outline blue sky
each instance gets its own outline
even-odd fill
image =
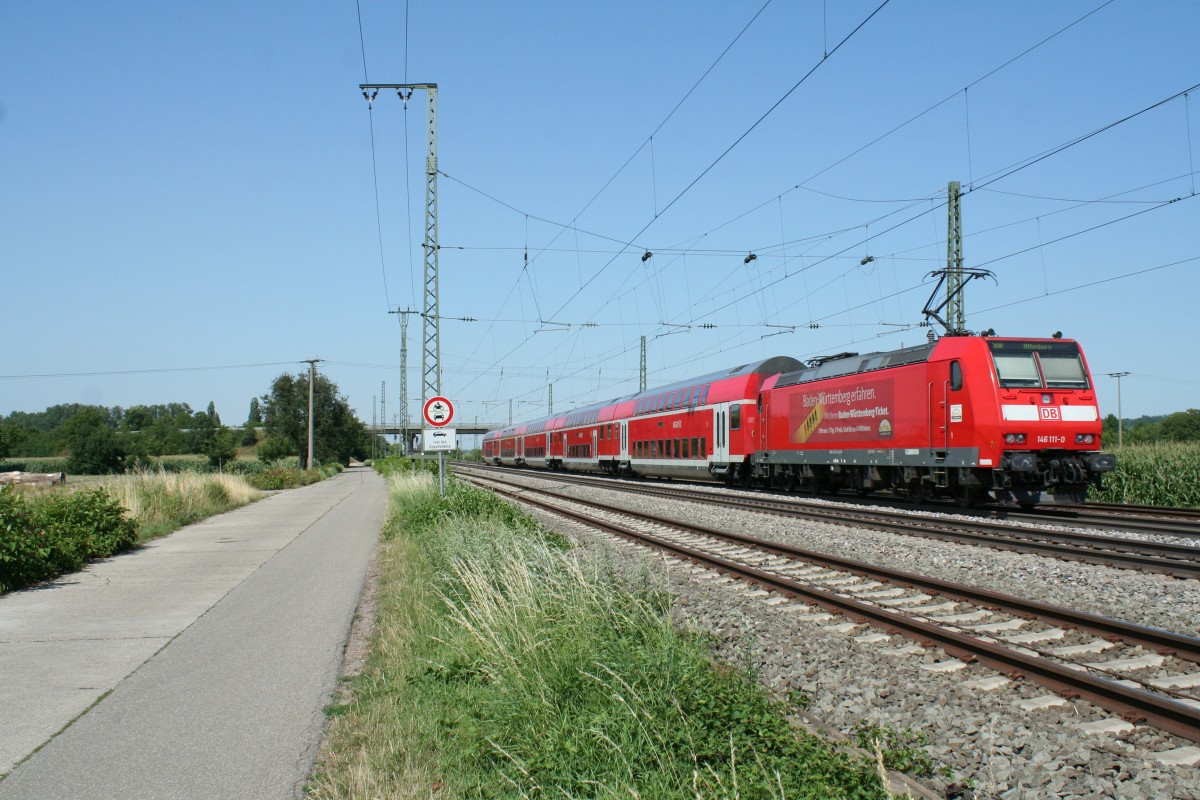
[[[72,402],[112,405],[214,401],[225,422],[239,422],[276,375],[314,356],[366,421],[385,381],[390,419],[398,410],[400,326],[389,310],[421,307],[426,98],[381,93],[370,110],[356,87],[368,83],[438,83],[442,381],[462,420],[502,421],[543,415],[550,383],[556,411],[635,391],[644,334],[651,386],[771,356],[880,351],[919,341],[930,271],[945,265],[946,183],[961,181],[965,264],[996,274],[968,285],[967,327],[1026,337],[1061,331],[1084,344],[1107,413],[1116,411],[1116,382],[1104,374],[1121,370],[1124,415],[1158,414],[1200,406],[1200,364],[1187,333],[1200,295],[1200,201],[1193,196],[1200,157],[1200,93],[1179,94],[1200,82],[1200,4],[1183,0],[975,3],[837,0],[484,4],[343,0],[325,3],[6,3],[0,10],[0,312],[7,341],[0,359],[0,414]],[[409,323],[410,409],[419,414],[421,323]]]

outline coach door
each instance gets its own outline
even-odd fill
[[[624,461],[629,461],[628,448],[628,436],[627,423],[622,421],[619,425],[620,436],[619,449],[619,458]]]
[[[711,461],[719,463],[727,463],[729,459],[729,404],[721,404],[714,407],[713,413],[714,417],[713,428]]]

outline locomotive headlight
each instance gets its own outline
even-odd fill
[[[1090,445],[1095,442],[1095,435],[1090,433],[1088,434],[1076,434],[1075,439],[1076,444],[1083,444]]]
[[[1022,433],[1006,433],[1004,439],[1006,444],[1012,445],[1019,444],[1025,444],[1026,440],[1026,434]]]

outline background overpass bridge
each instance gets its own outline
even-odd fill
[[[423,421],[410,422],[406,425],[396,422],[381,424],[367,424],[366,427],[371,433],[383,435],[400,435],[407,431],[409,435],[420,434],[425,426]],[[506,427],[508,423],[500,422],[491,423],[474,421],[468,423],[455,421],[449,427],[454,429],[459,436],[470,435],[481,435],[500,428]]]

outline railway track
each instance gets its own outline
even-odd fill
[[[925,500],[924,509],[931,511],[1005,521],[1026,522],[1039,525],[1056,524],[1083,528],[1140,533],[1159,536],[1172,536],[1200,542],[1200,509],[1179,508],[1107,503],[1089,503],[1085,505],[1044,505],[1028,511],[1011,506],[995,505],[978,508],[963,508],[950,501]],[[866,508],[888,508],[900,511],[913,508],[912,500],[894,499],[887,495],[816,495],[805,492],[787,492],[772,488],[739,486],[737,491],[752,492],[766,496],[799,500],[814,498],[851,505],[860,505]],[[723,485],[716,482],[673,478],[671,485],[710,488]],[[591,477],[596,479],[612,480],[606,476],[575,473],[574,477]],[[463,466],[481,467],[478,462],[459,462]],[[495,467],[499,469],[514,469],[510,467]]]
[[[841,525],[862,526],[901,534],[1028,553],[1106,566],[1159,573],[1186,579],[1200,579],[1200,547],[1078,532],[1019,526],[977,517],[969,519],[924,515],[873,506],[842,507],[825,504],[815,505],[775,495],[720,493],[613,480],[605,477],[547,473],[538,477],[648,496],[702,502],[718,506]],[[511,474],[511,469],[475,465],[472,469]]]
[[[808,616],[811,621],[837,614],[850,620],[839,627],[844,632],[866,623],[881,629],[881,641],[897,633],[918,644],[889,651],[898,656],[936,645],[951,657],[937,665],[938,671],[952,671],[976,661],[1002,674],[979,683],[979,690],[993,690],[1019,676],[1047,687],[1054,695],[1029,700],[1029,711],[1066,702],[1064,698],[1082,698],[1121,717],[1097,722],[1089,732],[1124,731],[1141,722],[1200,743],[1200,639],[875,565],[839,558],[751,536],[636,512],[467,470],[459,476],[517,500],[670,554],[726,576],[759,586],[763,594],[774,593],[781,603],[792,597],[824,610]],[[1141,678],[1147,670],[1157,670],[1155,677]]]

